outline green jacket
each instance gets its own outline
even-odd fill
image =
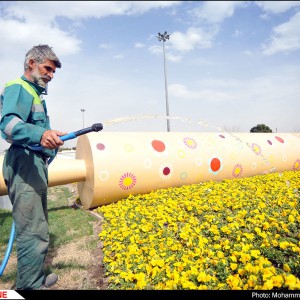
[[[0,127],[2,138],[6,140],[9,143],[25,147],[32,146],[40,143],[41,137],[45,131],[51,129],[45,101],[41,98],[43,97],[42,93],[45,93],[45,88],[35,84],[27,80],[23,75],[22,77],[7,83],[1,95],[1,114]],[[42,151],[45,156],[50,157],[55,156],[55,150],[44,149]]]

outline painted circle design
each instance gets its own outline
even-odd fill
[[[197,144],[195,140],[189,137],[185,137],[183,140],[184,144],[188,147],[192,149],[195,149],[197,146]]]
[[[161,166],[159,170],[159,174],[162,179],[169,179],[173,174],[173,170],[171,165],[169,164],[165,164],[161,165]]]
[[[163,152],[165,149],[166,148],[165,145],[162,141],[157,140],[153,140],[151,143],[154,150],[158,152]]]
[[[98,143],[96,146],[97,149],[100,150],[104,150],[105,149],[105,145],[101,143]]]
[[[236,164],[234,168],[233,167],[232,176],[234,177],[238,177],[242,174],[243,170],[243,168],[241,164]]]
[[[284,143],[284,140],[281,138],[277,136],[275,136],[275,139],[281,143]]]
[[[179,148],[178,153],[179,158],[184,158],[185,156],[186,155],[184,150],[180,149]]]
[[[221,161],[217,158],[213,158],[210,163],[210,167],[213,172],[215,172],[219,170],[221,166]]]
[[[149,158],[148,158],[144,160],[144,167],[147,168],[151,168],[152,166],[152,160]]]
[[[101,171],[99,174],[99,179],[102,181],[107,181],[109,177],[109,172],[107,171]]]
[[[165,167],[162,171],[162,172],[164,176],[168,176],[169,175],[171,171],[169,167]]]
[[[120,177],[119,182],[119,187],[123,189],[124,190],[128,190],[134,187],[137,181],[135,175],[129,172],[127,172]]]
[[[187,172],[182,172],[180,175],[180,179],[183,180],[185,180],[186,179],[188,175]]]
[[[293,166],[293,170],[300,170],[300,160],[298,159],[294,162]]]
[[[125,144],[124,147],[125,151],[130,152],[134,151],[133,150],[133,146],[130,144]]]
[[[260,155],[261,153],[261,147],[257,144],[253,143],[251,146],[252,151],[257,155]]]

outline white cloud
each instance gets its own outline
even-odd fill
[[[233,15],[236,8],[244,5],[248,2],[246,1],[200,1],[200,6],[191,11],[191,14],[195,16],[201,20],[205,21],[209,23],[220,23],[225,19],[232,16]]]
[[[110,49],[114,47],[113,45],[109,44],[100,44],[99,47],[101,49]]]
[[[36,44],[45,43],[51,45],[55,50],[58,56],[63,55],[67,55],[79,52],[81,42],[77,39],[66,32],[62,31],[58,28],[47,25],[40,26],[36,26],[36,24],[30,23],[26,23],[20,22],[16,20],[6,20],[0,19],[0,35],[1,41],[0,54],[5,56],[5,52],[10,51],[16,52],[16,54],[23,53]]]
[[[167,43],[165,46],[165,50],[166,60],[174,62],[180,62],[183,57],[182,55],[178,55],[173,53],[171,48],[170,48]],[[155,55],[162,55],[163,53],[163,51],[162,46],[154,45],[153,45],[148,48],[148,50],[149,52]]]
[[[196,28],[194,27],[188,28],[186,33],[179,32],[177,31],[171,34],[170,39],[169,41],[172,46],[172,48],[181,52],[185,52],[190,51],[196,48],[210,48],[217,33],[218,33],[218,29],[216,26],[212,27],[208,30],[204,30],[203,28]]]
[[[273,74],[267,73],[264,75],[258,76],[251,79],[243,80],[220,79],[212,80],[202,80],[197,83],[197,86],[201,86],[201,88],[193,89],[181,84],[172,84],[168,86],[170,98],[174,98],[175,97],[184,101],[197,100],[214,101],[226,103],[226,105],[234,102],[239,103],[245,102],[259,110],[266,109],[271,110],[277,107],[281,103],[296,103],[300,90],[300,86],[298,83],[299,70],[295,67],[286,67],[280,69],[280,73],[273,69]],[[280,111],[276,112],[280,115]]]
[[[296,13],[289,21],[278,26],[274,28],[269,42],[263,45],[263,54],[270,55],[275,54],[281,52],[286,53],[300,49],[300,12]]]
[[[238,97],[224,91],[219,91],[215,88],[212,88],[206,87],[200,90],[190,90],[185,86],[181,84],[173,84],[168,87],[170,95],[170,97],[182,98],[184,100],[215,101],[219,102],[220,101],[227,101],[238,100]]]
[[[113,56],[113,59],[123,59],[124,57],[124,55],[120,54]]]
[[[142,14],[154,8],[165,8],[180,4],[180,1],[35,1],[37,2],[29,1],[17,1],[7,7],[10,15],[21,19],[25,18],[26,21],[34,20],[40,23],[45,23],[53,21],[58,16],[65,17],[71,20],[93,18],[101,18],[114,15],[129,15]]]
[[[79,52],[80,50],[81,41],[74,35],[69,32],[60,29],[56,17],[62,17],[71,20],[74,27],[78,26],[78,24],[82,24],[81,21],[90,18],[101,18],[116,15],[136,15],[145,13],[152,9],[172,7],[180,4],[180,1],[35,1],[17,1],[13,2],[7,2],[2,7],[2,17],[0,14],[0,35],[1,41],[0,54],[4,55],[6,51],[14,49],[16,55],[20,55],[36,44],[45,43],[51,45],[59,56],[67,55]]]
[[[174,62],[178,62],[182,60],[183,56],[179,55],[176,55],[171,53],[167,53],[166,56],[166,60]]]
[[[151,46],[148,48],[149,52],[153,54],[158,55],[162,54],[162,47],[157,45],[152,45],[154,46]]]
[[[137,42],[137,43],[134,44],[134,47],[137,48],[144,48],[145,46],[145,44]]]
[[[300,6],[300,2],[298,1],[255,1],[256,5],[258,5],[260,8],[268,13],[271,13],[275,14],[282,13],[294,7]]]

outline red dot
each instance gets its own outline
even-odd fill
[[[104,150],[105,149],[105,145],[101,143],[98,143],[96,146],[98,150]]]
[[[277,136],[274,137],[281,143],[284,143],[284,140],[281,138]]]
[[[163,152],[165,149],[165,144],[162,142],[158,140],[153,140],[152,142],[152,146],[154,149],[155,150],[158,152]]]
[[[215,172],[219,170],[221,166],[221,163],[219,159],[217,158],[213,158],[211,161],[210,165],[213,172]]]
[[[163,169],[163,174],[166,176],[170,174],[170,168],[166,167]]]

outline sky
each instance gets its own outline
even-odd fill
[[[0,1],[0,78],[1,92],[5,83],[22,75],[25,55],[32,46],[46,44],[52,47],[62,63],[62,69],[57,69],[53,80],[49,83],[46,101],[52,128],[65,132],[73,132],[96,123],[102,123],[106,132],[143,132],[167,131],[167,114],[171,132],[205,132],[217,131],[248,132],[258,124],[266,124],[274,132],[300,132],[300,1]],[[168,41],[159,41],[157,35],[166,31],[170,36]],[[76,146],[76,139],[66,142],[65,146]],[[1,140],[0,148],[8,148],[7,144]]]

